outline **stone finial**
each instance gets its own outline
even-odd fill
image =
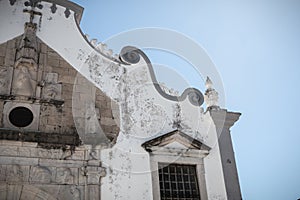
[[[213,88],[213,84],[209,77],[207,77],[205,85],[206,87],[205,95],[204,96],[205,102],[207,106],[207,108],[219,107],[218,105],[218,101],[219,97],[218,96],[218,92]]]
[[[210,78],[208,76],[205,83],[206,89],[213,89],[213,84]]]

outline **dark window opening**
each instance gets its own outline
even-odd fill
[[[200,195],[198,183],[197,179],[196,166],[194,165],[169,164],[168,164],[159,164],[159,176],[160,192],[161,200],[200,200]]]
[[[23,127],[25,127],[31,124],[33,120],[33,114],[30,109],[29,109],[25,107],[15,107],[9,114],[9,120],[14,126],[22,128]]]

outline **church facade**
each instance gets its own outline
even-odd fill
[[[130,46],[124,47],[119,54],[115,54],[103,44],[87,38],[80,29],[80,22],[83,12],[83,8],[69,1],[63,0],[0,0],[0,24],[2,28],[0,38],[0,199],[77,199],[84,200],[93,199],[118,200],[162,199],[241,200],[241,194],[230,133],[230,129],[240,117],[240,113],[230,112],[218,105],[218,93],[208,77],[206,81],[206,90],[203,94],[195,88],[188,88],[180,95],[174,95],[157,83],[150,60],[141,50]]]

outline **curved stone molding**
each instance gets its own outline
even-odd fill
[[[145,53],[141,50],[135,47],[130,46],[126,46],[121,50],[120,57],[123,62],[130,64],[136,64],[140,61],[140,57],[141,57],[146,61],[152,80],[157,91],[164,97],[170,100],[175,101],[184,101],[188,96],[190,103],[196,106],[200,106],[202,105],[204,101],[204,97],[202,93],[198,90],[194,88],[188,88],[183,92],[181,96],[174,96],[166,93],[161,87],[157,80],[150,60]]]
[[[203,104],[204,100],[203,94],[198,90],[194,88],[188,88],[188,90],[187,88],[179,98],[180,100],[184,100],[187,96],[189,100],[191,104],[192,104],[196,106],[201,106]]]
[[[176,101],[184,101],[188,97],[192,105],[198,106],[202,106],[204,99],[202,93],[196,89],[192,88],[189,88],[184,91],[181,96],[177,97],[177,96],[170,95],[164,92],[159,85],[156,79],[151,62],[144,52],[139,49],[135,47],[130,46],[124,47],[121,51],[120,56],[121,60],[116,58],[112,56],[113,52],[109,49],[107,50],[105,44],[99,43],[96,47],[94,41],[89,41],[87,37],[83,33],[79,25],[80,20],[74,20],[77,27],[77,31],[81,34],[81,40],[84,39],[87,44],[100,55],[94,54],[99,58],[103,57],[108,59],[107,62],[111,62],[111,66],[118,66],[124,68],[119,65],[125,65],[125,66],[133,64],[137,64],[142,57],[147,64],[150,74],[155,87],[158,92],[165,98],[169,100]],[[74,19],[78,15],[82,15],[82,8],[74,3],[68,1],[48,0],[44,0],[41,2],[46,2],[51,3],[51,14],[57,10],[57,6],[61,6],[65,8],[64,14],[69,18],[70,13],[69,13],[71,9],[74,13]],[[29,4],[35,6],[36,1],[31,0]],[[82,56],[86,58],[88,55],[85,50],[85,55]],[[96,77],[93,77],[100,81],[100,76]],[[90,58],[87,59],[90,60]]]
[[[179,91],[176,90],[172,88],[169,88],[165,83],[161,82],[159,84],[162,90],[166,93],[170,95],[177,96],[179,96]]]
[[[140,54],[139,49],[136,48],[131,46],[126,46],[128,47],[125,47],[121,50],[120,57],[125,63],[132,64],[137,64],[140,60]]]
[[[83,143],[91,147],[86,151],[82,149],[78,154],[73,146],[81,144],[78,137],[69,143],[64,142],[69,140],[66,134],[54,132],[54,138],[51,142],[55,144],[70,144],[74,154],[67,154],[54,150],[55,145],[39,144],[48,151],[34,153],[28,145],[24,151],[20,146],[24,144],[20,142],[1,153],[12,155],[2,160],[1,165],[15,165],[17,156],[22,153],[26,158],[20,159],[21,164],[30,165],[30,169],[16,166],[11,168],[10,174],[15,175],[9,179],[14,182],[22,179],[41,188],[45,185],[61,185],[60,195],[64,195],[62,199],[80,199],[83,195],[87,199],[96,199],[100,194],[102,199],[152,199],[151,189],[151,167],[149,154],[140,146],[146,141],[163,136],[173,130],[180,130],[192,139],[187,142],[188,145],[194,138],[212,149],[200,165],[204,166],[207,183],[208,199],[226,199],[226,188],[224,182],[224,173],[220,151],[226,145],[219,146],[219,136],[216,131],[220,129],[214,123],[212,112],[220,112],[216,108],[204,113],[202,108],[203,96],[201,92],[194,88],[188,88],[179,96],[166,93],[157,82],[151,62],[144,52],[137,48],[128,46],[122,49],[120,56],[114,58],[112,50],[107,49],[106,44],[98,43],[94,38],[90,41],[83,34],[79,24],[82,13],[81,7],[66,0],[51,0],[27,1],[32,3],[37,2],[44,6],[39,10],[44,19],[23,13],[24,9],[29,9],[24,4],[25,0],[0,0],[0,26],[5,28],[0,33],[0,43],[5,42],[24,33],[24,24],[32,18],[32,23],[39,23],[40,27],[37,31],[36,36],[56,52],[85,78],[101,90],[108,97],[116,101],[120,109],[120,132],[113,147],[83,140]],[[11,132],[5,132],[5,137],[14,140],[21,140],[32,135],[27,135],[16,129],[12,129],[6,114],[18,105],[0,102],[0,107],[4,108],[3,115],[0,119],[6,124],[3,128],[9,128]],[[59,100],[59,92],[60,88],[55,86],[59,83],[53,73],[45,83],[44,95],[47,101],[60,101],[60,105],[65,101]],[[53,199],[45,194],[37,190],[23,199],[30,199],[46,197],[45,199]],[[48,111],[42,104],[41,108],[35,108],[36,114],[51,112],[58,107],[51,106]],[[0,84],[7,87],[4,83],[6,74],[10,74],[9,70],[0,69]],[[87,120],[93,115],[96,120],[100,119],[87,106]],[[7,89],[2,89],[0,98],[6,99],[13,98],[7,95]],[[85,127],[90,135],[96,133],[94,125]],[[41,138],[47,138],[45,131],[41,131],[36,139],[40,143]],[[26,69],[21,73],[15,75],[21,77],[29,77]],[[174,143],[167,147],[178,148],[178,144]],[[0,166],[0,179],[3,179],[3,170]],[[95,134],[93,141],[97,141],[100,134]],[[215,94],[209,100],[216,101]],[[16,186],[16,190],[21,191],[22,187]],[[76,162],[70,161],[77,156]],[[33,101],[30,105],[37,103],[44,103]],[[182,138],[176,142],[186,141]],[[125,184],[133,188],[123,187]],[[55,115],[52,120],[55,125]],[[0,194],[3,189],[0,184]],[[43,81],[39,81],[39,88]],[[27,100],[21,104],[26,105]],[[30,83],[27,79],[24,83]],[[35,134],[38,130],[32,130]],[[61,159],[56,161],[52,158]],[[99,190],[101,184],[101,195]],[[49,88],[45,88],[48,83]],[[54,130],[55,126],[49,130]],[[199,159],[194,163],[198,163]]]
[[[151,62],[144,52],[137,48],[129,46],[122,49],[121,54],[118,59],[112,56],[112,51],[106,49],[106,45],[101,43],[96,46],[97,40],[93,39],[89,41],[80,28],[78,19],[76,17],[78,11],[74,11],[65,1],[46,0],[40,2],[43,6],[41,12],[43,16],[40,29],[36,33],[37,37],[47,44],[51,48],[55,50],[67,62],[72,66],[86,78],[94,84],[111,99],[116,101],[120,107],[120,128],[122,133],[135,135],[136,136],[143,134],[151,137],[157,134],[160,134],[172,128],[174,122],[183,124],[187,124],[190,126],[181,126],[191,129],[197,128],[199,121],[194,119],[200,119],[200,106],[203,102],[203,96],[201,92],[193,88],[188,88],[179,96],[167,94],[159,85],[156,79]],[[15,35],[20,35],[24,33],[19,27],[29,20],[29,16],[23,13],[24,5],[22,4],[9,5],[9,1],[1,1],[1,12],[3,7],[7,9],[8,20],[0,20],[2,27],[9,27],[0,37],[0,41],[6,41]],[[173,113],[175,112],[172,105],[180,103],[183,119],[175,121]],[[137,134],[135,124],[140,124],[144,126],[143,133]],[[67,7],[71,13],[68,19],[64,15]],[[56,90],[50,87],[50,96],[56,95]],[[161,120],[152,118],[151,113],[159,115]],[[54,2],[57,8],[55,14],[51,11]],[[154,131],[149,127],[161,127],[161,130]],[[38,22],[38,17],[33,20],[33,23]],[[61,37],[67,33],[67,37]]]

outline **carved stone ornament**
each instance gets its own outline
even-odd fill
[[[66,18],[70,18],[69,17],[71,13],[69,9],[67,7],[64,13]]]
[[[106,176],[106,173],[105,168],[97,166],[87,166],[82,168],[81,167],[81,171],[83,175],[87,176],[87,184],[99,185],[100,183],[100,178]]]
[[[46,167],[39,166],[35,166],[31,168],[30,175],[30,180],[31,182],[44,183],[51,183],[52,181],[52,173],[50,169]]]
[[[62,86],[61,83],[58,83],[58,74],[56,73],[48,73],[45,78],[44,83],[43,92],[43,96],[41,96],[45,99],[57,99],[57,100],[61,99]]]
[[[32,97],[35,95],[36,83],[36,72],[28,67],[27,65],[20,65],[15,69],[12,87],[12,94],[15,95],[19,95]]]
[[[31,0],[27,1],[23,4],[27,7],[29,6],[34,8],[36,8],[34,7],[41,9],[44,7],[42,6],[44,5],[40,4],[40,0]]]
[[[30,22],[26,22],[25,24],[24,31],[23,35],[16,53],[16,65],[20,62],[37,63],[38,61],[38,54],[37,49],[38,51],[37,42],[37,38],[36,34],[37,28],[37,24]],[[32,12],[34,11],[26,11],[29,15],[30,13],[30,20],[33,20],[35,13]]]
[[[51,12],[54,14],[56,12],[57,8],[56,4],[54,2],[51,7],[49,8],[51,8]]]
[[[28,180],[29,170],[29,166],[11,165],[12,166],[8,166],[6,170],[6,181],[9,182],[23,182]]]
[[[213,84],[209,77],[207,77],[206,84],[205,83],[206,89],[205,95],[204,99],[205,97],[205,102],[208,108],[209,107],[218,107],[218,99],[219,101],[218,92],[213,88]]]
[[[81,198],[81,193],[79,189],[75,186],[71,186],[70,192],[72,196],[72,199],[75,200],[80,200]]]
[[[73,184],[74,182],[74,178],[75,178],[70,168],[57,168],[56,173],[56,179],[55,179],[57,183],[66,184]]]

